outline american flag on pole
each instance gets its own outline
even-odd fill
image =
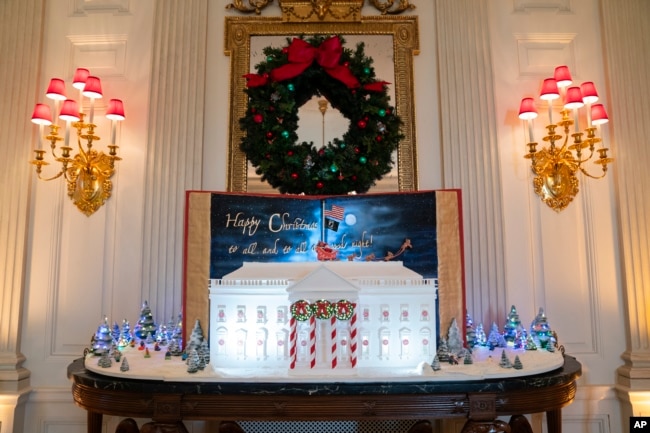
[[[325,221],[325,225],[327,228],[336,232],[338,231],[339,223],[343,220],[344,216],[344,208],[336,205],[332,205],[332,209],[324,211]]]
[[[324,212],[324,216],[330,218],[334,219],[338,221],[342,221],[344,218],[344,207],[338,206],[333,204],[331,210],[325,210]]]

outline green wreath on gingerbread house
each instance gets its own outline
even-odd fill
[[[352,192],[364,193],[393,168],[393,156],[403,136],[400,130],[401,122],[390,102],[386,82],[377,80],[372,66],[373,60],[364,54],[364,43],[358,43],[355,51],[344,47],[344,40],[338,36],[326,37],[318,35],[306,39],[296,38],[287,41],[288,45],[282,48],[265,47],[263,51],[267,59],[256,66],[256,74],[245,74],[248,104],[245,116],[240,119],[240,126],[245,133],[241,143],[241,148],[262,179],[282,193],[316,195],[344,194]],[[312,142],[298,142],[297,130],[299,120],[298,109],[314,96],[323,97],[351,123],[346,133],[317,148]]]

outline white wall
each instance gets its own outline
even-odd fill
[[[188,125],[203,130],[202,160],[188,158],[190,133],[179,126],[163,130],[161,115],[180,116],[184,107],[159,107],[161,80],[167,80],[169,91],[185,89],[183,62],[153,72],[152,66],[162,51],[164,8],[178,12],[179,6],[167,0],[46,0],[40,77],[37,84],[40,99],[52,75],[69,80],[75,67],[85,65],[102,77],[105,95],[125,99],[127,119],[119,134],[120,156],[113,196],[97,214],[86,218],[71,205],[60,182],[32,182],[20,343],[31,377],[23,432],[85,432],[85,413],[73,405],[65,370],[70,361],[79,357],[102,318],[136,320],[142,300],[156,298],[152,309],[158,320],[167,320],[180,309],[181,265],[178,240],[182,235],[178,195],[188,184],[208,190],[226,189],[229,58],[223,55],[223,17],[235,13],[224,8],[222,2],[207,1],[205,63],[196,65],[196,73],[205,72],[204,118]],[[583,181],[578,199],[559,215],[546,207],[533,193],[525,152],[524,128],[516,116],[521,97],[537,94],[539,81],[551,73],[555,64],[568,63],[577,81],[594,80],[606,105],[609,97],[601,42],[598,0],[549,1],[493,0],[485,10],[488,32],[493,82],[481,83],[493,92],[493,126],[496,149],[502,219],[498,232],[503,234],[504,283],[498,287],[483,287],[471,276],[482,271],[468,268],[468,305],[516,305],[523,320],[531,320],[539,307],[543,307],[566,350],[584,364],[576,402],[563,411],[565,432],[617,432],[624,423],[613,390],[616,369],[625,346],[625,328],[620,277],[613,178]],[[443,141],[442,124],[454,124],[480,134],[482,124],[463,125],[464,118],[451,119],[439,96],[437,52],[441,37],[433,24],[447,3],[419,0],[413,13],[420,15],[420,55],[415,58],[416,106],[420,189],[458,187],[453,178],[444,176],[440,154],[457,143]],[[466,250],[479,252],[491,235],[470,219],[466,221]],[[161,154],[174,155],[163,169],[151,166]],[[166,183],[181,185],[171,193],[159,186]],[[533,417],[536,432],[543,427],[543,417]],[[113,431],[118,420],[106,418],[107,431]],[[271,5],[263,14],[277,15],[277,5]],[[203,2],[196,0],[182,4],[187,10]],[[206,427],[197,422],[189,427],[198,433]],[[199,174],[200,182],[186,180],[187,176]],[[485,312],[468,309],[473,316],[482,317]],[[470,190],[463,205],[471,208]],[[153,242],[170,238],[162,247]],[[363,13],[376,13],[367,5]],[[16,144],[1,142],[0,148]]]

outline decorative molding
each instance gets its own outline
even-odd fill
[[[130,15],[130,0],[73,0],[71,3],[72,9],[71,16],[85,17],[90,13],[109,13],[117,15]]]
[[[90,69],[93,75],[97,75],[103,78],[120,79],[126,79],[126,65],[127,35],[72,35],[67,37],[68,41],[67,54],[67,70],[69,74],[66,80],[71,80],[74,72],[77,67],[84,67]]]
[[[409,10],[415,9],[416,8],[415,4],[409,3],[409,0],[397,0],[397,4],[394,0],[370,0],[370,4],[380,11],[382,15],[389,14],[399,14]]]
[[[572,12],[570,0],[554,0],[556,1],[549,0],[545,1],[537,0],[514,0],[513,7],[515,12],[519,13],[524,12],[528,12],[531,10],[536,10],[540,9],[545,10],[555,10],[560,13],[567,13]]]
[[[259,15],[263,9],[267,7],[274,0],[234,0],[233,2],[226,5],[226,9],[235,9],[240,12],[245,13],[254,13]]]
[[[545,77],[552,72],[557,65],[568,65],[571,71],[576,71],[575,42],[576,34],[515,34],[517,48],[519,71],[519,77],[537,77],[535,78]]]

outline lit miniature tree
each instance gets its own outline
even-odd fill
[[[542,349],[546,349],[552,336],[552,331],[550,326],[548,322],[543,308],[540,308],[538,313],[531,325],[531,333],[534,339],[539,342],[538,347]]]
[[[512,305],[509,313],[506,319],[506,322],[504,326],[504,336],[506,343],[510,346],[514,346],[518,328],[521,324],[520,318],[514,305]]]
[[[491,350],[498,347],[505,347],[506,343],[505,339],[499,330],[498,326],[494,322],[487,340],[487,344]]]
[[[154,321],[152,313],[147,301],[144,301],[141,310],[139,319],[136,328],[136,336],[142,340],[147,339],[149,335],[153,336],[156,331],[156,325]]]
[[[467,314],[466,319],[466,339],[467,345],[469,348],[473,348],[477,345],[476,336],[476,329],[475,331],[473,320],[469,314]]]
[[[94,337],[93,350],[94,355],[102,355],[109,352],[113,345],[113,337],[111,333],[110,326],[108,323],[108,319],[105,317],[103,322],[98,326],[98,329]]]
[[[482,323],[479,323],[476,329],[476,338],[475,336],[476,345],[481,346],[486,346],[487,344],[487,338],[485,333],[484,328]]]

